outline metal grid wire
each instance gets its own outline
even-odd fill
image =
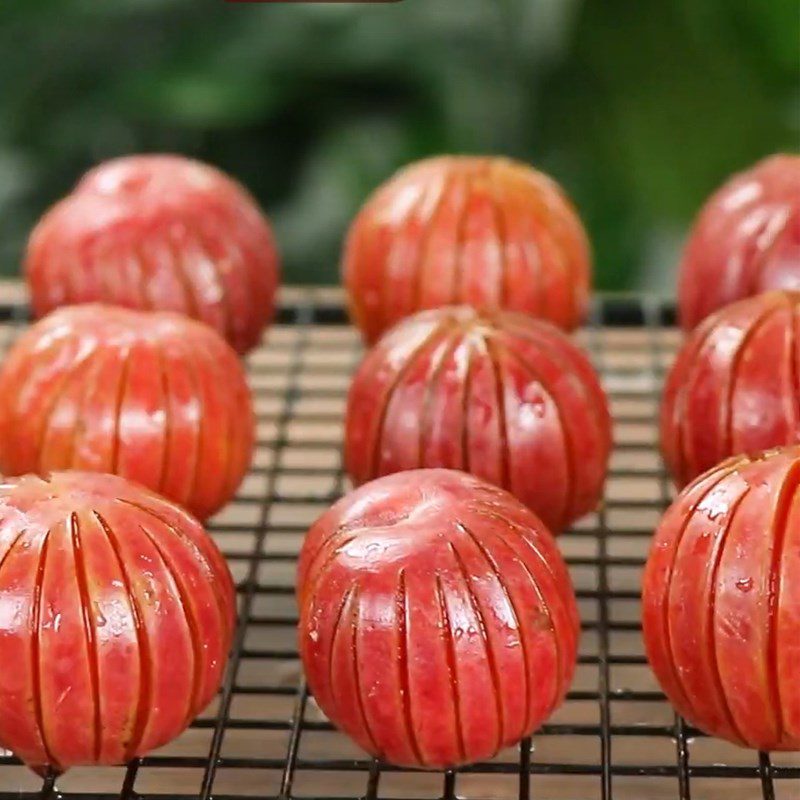
[[[401,770],[370,760],[327,722],[306,690],[295,645],[294,566],[304,532],[316,516],[348,487],[340,467],[341,419],[350,374],[361,350],[338,305],[316,303],[312,293],[302,294],[283,307],[266,345],[248,357],[248,367],[260,422],[255,462],[235,501],[211,522],[210,531],[227,557],[238,583],[240,619],[227,678],[216,701],[177,742],[124,768],[74,769],[58,779],[40,780],[0,749],[0,798],[242,798],[355,798],[409,800],[675,800],[787,800],[800,797],[800,756],[789,754],[757,754],[705,736],[677,718],[655,683],[644,658],[639,623],[639,582],[649,539],[671,492],[656,447],[656,414],[663,374],[678,342],[670,308],[652,300],[599,298],[589,327],[578,336],[600,370],[613,407],[616,445],[603,508],[558,539],[573,574],[581,611],[583,633],[576,679],[564,705],[532,739],[488,762],[445,773]],[[25,324],[25,308],[0,307],[3,352]]]

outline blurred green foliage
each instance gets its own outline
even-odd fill
[[[290,281],[336,281],[340,243],[348,222],[368,192],[403,162],[443,151],[508,153],[541,167],[563,183],[580,208],[595,245],[599,286],[612,288],[648,286],[669,291],[681,237],[703,198],[730,173],[775,150],[798,150],[800,126],[800,5],[794,0],[409,0],[396,4],[231,4],[216,0],[8,0],[0,6],[0,272],[15,274],[28,230],[45,207],[66,192],[85,168],[107,157],[132,151],[177,151],[205,159],[233,173],[256,193],[274,220]]]

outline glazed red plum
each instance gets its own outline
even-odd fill
[[[664,517],[654,539],[643,580],[643,630],[647,654],[658,681],[679,713],[703,731],[745,746],[765,750],[800,750],[800,469],[800,449],[796,446],[752,457],[744,456],[731,459],[696,480],[679,496]]]
[[[536,513],[556,533],[595,507],[601,499],[611,447],[611,425],[606,398],[588,359],[565,335],[549,324],[512,312],[480,313],[468,307],[452,307],[421,312],[401,322],[368,352],[355,375],[348,398],[345,437],[345,465],[356,485],[385,474],[422,467],[440,467],[464,470],[509,490]]]
[[[175,155],[137,155],[110,160],[87,173],[70,194],[47,212],[32,233],[28,245],[25,267],[34,312],[39,317],[62,305],[99,302],[132,308],[179,312],[209,324],[241,353],[255,346],[272,315],[279,268],[277,252],[269,223],[251,196],[237,182],[211,166]]]
[[[60,473],[43,480],[34,476],[6,479],[0,486],[0,607],[5,613],[0,614],[0,742],[33,769],[63,771],[73,766],[120,764],[164,745],[179,735],[214,696],[221,682],[235,621],[235,589],[223,557],[197,521],[169,502],[119,477],[89,473]]]
[[[370,344],[397,321],[419,310],[463,303],[484,310],[509,309],[547,320],[568,331],[579,325],[585,315],[591,283],[591,257],[586,234],[575,210],[557,183],[531,167],[504,158],[445,156],[419,161],[400,171],[371,196],[352,224],[345,247],[342,269],[352,318]]]
[[[685,330],[690,330],[712,312],[735,301],[767,290],[782,289],[800,289],[800,155],[773,155],[732,178],[711,197],[702,209],[691,233],[680,268],[679,299],[680,320]]]
[[[798,442],[800,438],[800,351],[797,344],[800,321],[800,293],[775,291],[740,301],[708,317],[688,338],[667,378],[661,410],[661,443],[663,456],[679,487],[733,454],[758,452],[769,448]]]
[[[91,304],[60,309],[32,326],[12,348],[0,372],[0,471],[15,475],[71,469],[113,473],[132,479],[174,500],[203,520],[218,510],[234,495],[250,464],[255,433],[252,403],[243,368],[234,351],[211,328],[179,315],[161,312],[144,312]]]
[[[440,768],[486,759],[535,731],[562,702],[574,672],[579,631],[577,607],[569,575],[553,538],[538,518],[506,492],[463,473],[445,470],[416,470],[381,478],[352,492],[327,511],[309,530],[300,558],[297,588],[300,611],[299,644],[305,672],[317,703],[327,716],[368,752],[398,765]]]

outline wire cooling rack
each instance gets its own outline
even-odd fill
[[[360,345],[340,305],[312,292],[289,291],[266,345],[249,356],[248,367],[260,422],[255,462],[235,501],[211,522],[210,529],[229,561],[239,586],[240,620],[226,681],[216,701],[178,741],[126,767],[73,770],[56,780],[42,781],[0,749],[0,798],[265,798],[438,800],[719,800],[796,800],[800,795],[800,755],[754,753],[705,736],[676,717],[655,683],[644,658],[639,625],[639,583],[648,541],[671,492],[656,449],[656,413],[663,373],[679,341],[669,306],[636,298],[600,298],[596,303],[591,324],[578,335],[600,369],[613,406],[616,444],[604,507],[559,538],[577,589],[583,625],[579,667],[566,703],[532,739],[488,762],[445,773],[400,770],[373,762],[330,726],[306,690],[296,651],[293,582],[296,557],[306,528],[347,486],[340,467],[341,420],[350,374],[360,354]],[[24,305],[0,306],[2,352],[25,325]]]

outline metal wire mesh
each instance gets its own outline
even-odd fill
[[[0,749],[0,798],[242,798],[355,798],[409,800],[660,800],[754,800],[787,800],[800,796],[800,756],[789,754],[757,754],[705,736],[678,719],[654,682],[643,654],[639,624],[639,581],[649,539],[671,491],[656,450],[656,413],[663,372],[679,342],[668,306],[635,298],[597,300],[591,325],[579,335],[601,371],[615,417],[615,450],[604,506],[560,538],[577,590],[584,625],[578,671],[566,703],[533,739],[489,762],[446,773],[401,770],[372,761],[329,725],[306,690],[297,656],[295,640],[294,566],[305,529],[347,487],[340,465],[341,420],[349,376],[360,352],[357,336],[346,324],[343,309],[302,294],[282,308],[267,345],[249,356],[248,367],[259,419],[257,457],[235,501],[211,522],[210,529],[228,559],[238,584],[240,619],[227,678],[216,701],[177,742],[126,767],[76,770],[43,782]],[[2,352],[25,325],[26,310],[21,306],[0,307]]]

